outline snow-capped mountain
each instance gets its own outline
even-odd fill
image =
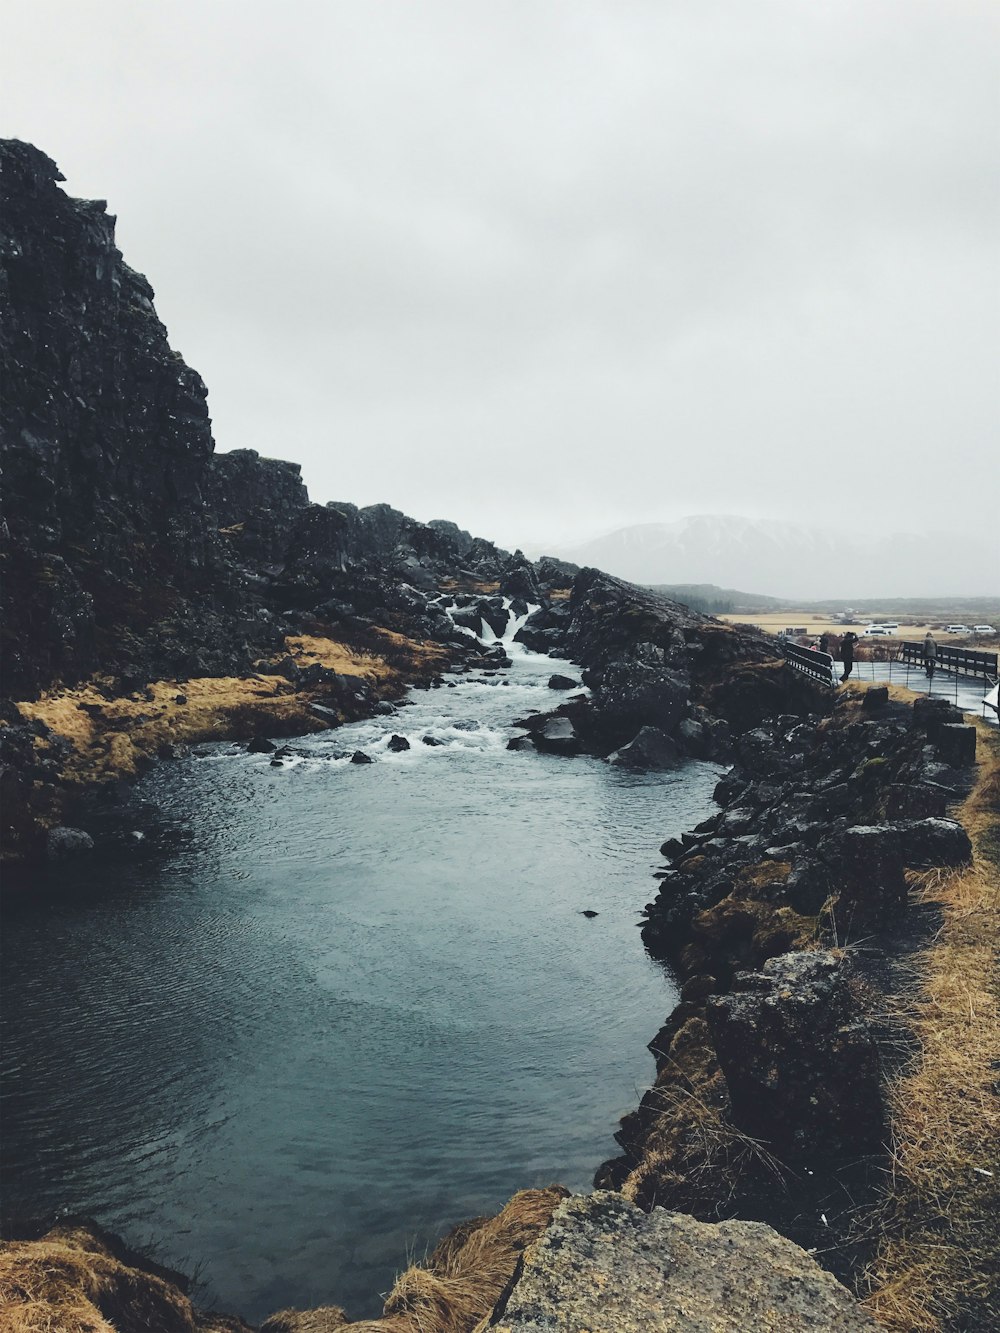
[[[592,565],[634,582],[658,584],[710,583],[788,598],[826,598],[878,596],[991,595],[1000,591],[999,541],[952,533],[898,533],[847,519],[840,530],[796,523],[723,515],[698,515],[667,523],[649,523],[622,528],[588,541],[544,552],[581,565]]]

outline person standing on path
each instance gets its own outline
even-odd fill
[[[844,668],[841,680],[845,682],[852,673],[854,662],[854,647],[858,640],[858,636],[852,631],[847,631],[841,641],[841,655]]]
[[[932,682],[936,665],[937,646],[932,634],[929,630],[923,643],[924,666],[929,681]]]

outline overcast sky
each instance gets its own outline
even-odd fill
[[[898,529],[996,527],[1000,481],[997,446],[1000,267],[997,248],[1000,5],[968,0],[604,0],[3,0],[2,133],[33,141],[59,163],[71,194],[108,199],[126,261],[149,276],[173,345],[206,379],[218,448],[247,447],[300,462],[314,500],[389,501],[423,520],[445,516],[505,544],[567,540],[626,524],[721,512],[839,524],[846,517]]]

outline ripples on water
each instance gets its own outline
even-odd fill
[[[209,757],[157,768],[138,792],[188,831],[182,850],[164,862],[61,870],[44,903],[10,907],[3,936],[4,1205],[7,1212],[85,1211],[138,1246],[153,1242],[160,1261],[203,1272],[201,1301],[257,1319],[279,1306],[342,1303],[354,1314],[374,1313],[395,1272],[453,1222],[497,1208],[517,1188],[556,1181],[585,1190],[598,1163],[615,1151],[611,1133],[654,1073],[645,1045],[677,998],[665,973],[644,955],[634,921],[652,886],[648,876],[661,839],[705,817],[718,769],[699,763],[662,775],[632,775],[595,761],[506,751],[512,718],[559,700],[545,686],[553,661],[522,651],[505,677],[422,693],[397,714],[289,743],[299,753],[281,769],[228,745],[209,747]],[[394,755],[385,748],[393,731],[407,736],[414,749]],[[335,757],[358,747],[377,757],[370,767]]]

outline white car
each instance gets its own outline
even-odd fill
[[[945,633],[956,634],[963,634],[967,635],[972,632],[968,626],[961,624],[946,625],[944,631]]]
[[[862,637],[877,636],[893,636],[895,633],[895,627],[884,625],[870,625],[864,631]]]
[[[993,636],[997,634],[996,630],[993,626],[987,625],[974,625],[972,631],[973,633],[979,635],[986,635]]]

